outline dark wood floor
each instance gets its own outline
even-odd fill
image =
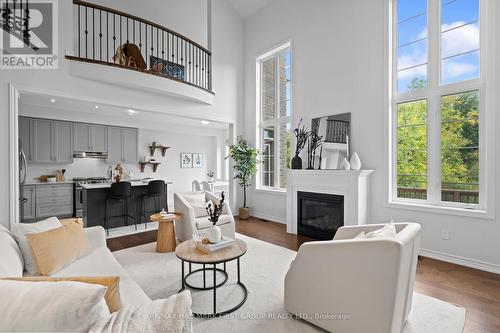
[[[427,258],[421,258],[418,263],[415,287],[416,291],[466,308],[467,312],[465,333],[500,333],[500,275],[485,272]],[[236,220],[236,232],[296,251],[302,243],[312,240],[311,238],[286,233],[286,225],[254,218],[245,221],[241,220]],[[114,251],[156,241],[156,231],[149,231],[143,233],[115,238],[107,241],[108,247]]]

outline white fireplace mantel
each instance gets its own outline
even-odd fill
[[[367,223],[368,213],[368,204],[369,182],[370,176],[375,170],[362,170],[358,171],[350,170],[290,170],[288,175],[287,196],[287,232],[297,234],[297,191],[318,193],[344,195],[344,225],[359,225]]]

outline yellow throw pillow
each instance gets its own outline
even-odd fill
[[[64,267],[79,258],[88,254],[91,248],[83,228],[77,223],[72,223],[58,228],[39,233],[29,234],[26,235],[38,273],[41,275],[52,275]]]
[[[117,276],[97,276],[95,277],[31,277],[9,278],[0,278],[0,280],[24,281],[29,282],[56,282],[69,281],[78,282],[101,285],[107,287],[106,292],[104,296],[105,300],[110,312],[115,312],[121,309],[121,300],[119,290],[119,286],[120,278]]]
[[[82,227],[84,227],[83,219],[81,218],[68,218],[66,219],[60,219],[61,224],[63,225],[67,225],[73,223],[77,223]]]

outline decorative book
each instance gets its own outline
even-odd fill
[[[217,243],[211,244],[213,243],[203,244],[202,242],[198,242],[196,246],[198,249],[206,253],[212,253],[223,249],[229,247],[235,243],[234,239],[226,237],[223,236],[221,240]]]

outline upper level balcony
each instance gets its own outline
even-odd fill
[[[142,18],[113,9],[79,0],[74,0],[75,37],[74,54],[65,56],[68,59],[79,63],[72,66],[72,71],[74,75],[95,79],[118,85],[124,85],[153,92],[172,94],[200,101],[208,104],[212,104],[214,94],[212,90],[212,65],[211,52],[196,42],[178,33],[160,25]],[[96,68],[93,64],[102,65]]]

